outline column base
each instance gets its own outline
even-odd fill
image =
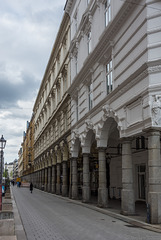
[[[98,206],[102,208],[104,208],[108,207],[108,189],[107,188],[101,189],[99,187],[98,192]]]
[[[52,185],[51,190],[51,191],[54,195],[56,192],[56,186],[54,185]]]
[[[60,184],[56,184],[56,194],[59,195],[61,194],[60,188]]]
[[[72,199],[78,199],[78,187],[76,186],[72,186]]]
[[[151,224],[161,224],[161,192],[149,192],[148,196],[150,207],[150,214],[151,218],[150,220]]]
[[[45,184],[44,192],[45,190],[47,193],[48,187],[48,186],[49,185]]]
[[[90,202],[91,195],[90,188],[91,187],[83,187],[82,192],[82,201],[83,203],[87,203]]]
[[[49,183],[48,188],[48,192],[51,192],[51,187]]]
[[[67,197],[68,193],[68,186],[66,185],[62,185],[62,195],[63,197]]]
[[[135,207],[134,192],[133,190],[127,190],[123,189],[122,192],[122,200],[121,205],[122,203],[121,208],[121,214],[126,215],[133,215],[137,214],[135,212]]]

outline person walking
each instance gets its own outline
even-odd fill
[[[32,194],[33,189],[33,185],[31,181],[30,186],[30,191]]]

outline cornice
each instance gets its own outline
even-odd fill
[[[41,97],[41,92],[44,87],[44,84],[48,78],[49,74],[50,75],[53,59],[55,59],[59,50],[59,46],[61,45],[63,38],[66,33],[66,31],[65,30],[70,23],[70,19],[67,13],[64,13],[64,15],[61,22],[58,33],[57,34],[56,39],[53,46],[50,57],[49,56],[49,61],[48,61],[46,69],[42,80],[41,83],[38,94],[37,95],[33,109],[36,107],[38,102]]]

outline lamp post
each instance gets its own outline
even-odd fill
[[[0,170],[0,210],[2,210],[2,186],[3,172],[3,149],[4,149],[6,144],[6,140],[4,138],[2,134],[2,137],[0,139],[0,147],[1,155]]]

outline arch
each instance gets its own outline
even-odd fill
[[[102,108],[103,112],[103,115],[100,120],[95,127],[94,130],[96,134],[97,143],[97,147],[107,147],[108,140],[109,136],[112,132],[113,130],[117,128],[119,132],[119,136],[122,128],[122,125],[120,120],[117,115],[115,111],[108,107],[110,106],[107,105]]]
[[[90,153],[91,146],[92,144],[95,140],[95,134],[93,130],[94,129],[90,129],[84,136],[84,140],[83,138],[81,142],[82,149],[82,153]]]

